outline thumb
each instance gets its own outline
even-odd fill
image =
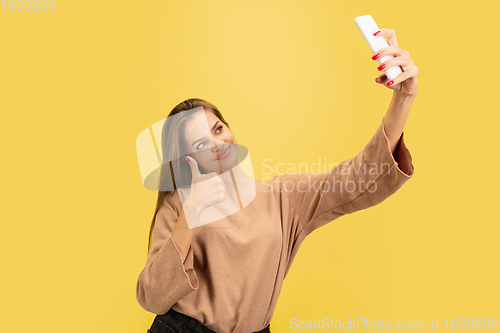
[[[198,167],[198,164],[195,159],[189,156],[186,156],[185,158],[188,162],[191,169],[192,174],[193,178],[197,176],[200,176],[201,174]]]

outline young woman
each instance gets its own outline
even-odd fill
[[[409,53],[398,47],[394,30],[382,29],[377,35],[387,35],[389,46],[373,56],[373,61],[391,53],[395,58],[385,62],[379,70],[400,64],[404,72],[391,82],[383,73],[375,81],[393,90],[393,97],[387,112],[370,141],[358,154],[325,173],[282,174],[267,181],[247,178],[237,162],[238,145],[229,125],[216,106],[202,99],[189,99],[176,106],[166,119],[162,134],[163,159],[172,162],[163,164],[160,174],[160,189],[150,232],[146,265],[138,277],[136,293],[138,302],[145,310],[157,314],[148,332],[154,333],[173,332],[270,332],[270,323],[283,281],[303,240],[313,231],[342,216],[377,205],[398,190],[415,173],[411,155],[404,142],[404,127],[412,104],[416,96],[418,69],[409,57]],[[239,207],[230,214],[226,211],[207,224],[200,223],[205,212],[216,207]],[[244,180],[233,190],[235,176]],[[202,112],[185,112],[201,106]],[[203,128],[208,128],[210,132],[200,136]],[[190,184],[189,191],[183,190]]]

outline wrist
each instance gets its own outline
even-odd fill
[[[417,92],[415,90],[415,93],[411,94],[402,93],[402,92],[394,90],[394,96],[399,99],[401,100],[408,101],[412,102],[416,97]]]

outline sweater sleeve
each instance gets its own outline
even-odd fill
[[[172,197],[169,192],[165,197],[164,203],[159,209],[156,217],[150,245],[150,251],[146,261],[145,267],[139,275],[136,287],[136,297],[141,307],[147,311],[160,315],[165,313],[176,303],[182,298],[194,290],[198,289],[198,281],[196,273],[193,267],[193,250],[191,245],[189,248],[188,253],[184,262],[182,260],[182,256],[171,235],[174,226],[179,216],[179,212],[173,204]]]
[[[405,144],[403,131],[393,155],[390,149],[390,144],[382,121],[371,139],[357,155],[342,162],[329,171],[315,174],[311,173],[284,174],[279,177],[281,190],[285,195],[299,219],[299,233],[309,234],[316,229],[343,215],[348,214],[374,206],[382,202],[394,193],[413,176],[414,168],[411,155]]]

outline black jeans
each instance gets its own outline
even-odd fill
[[[172,309],[171,308],[168,312],[162,315],[157,315],[154,320],[150,329],[148,329],[147,333],[216,333],[216,332],[207,327],[194,318],[188,316],[184,314],[178,312]],[[270,333],[270,325],[269,325],[260,331],[253,333]]]

